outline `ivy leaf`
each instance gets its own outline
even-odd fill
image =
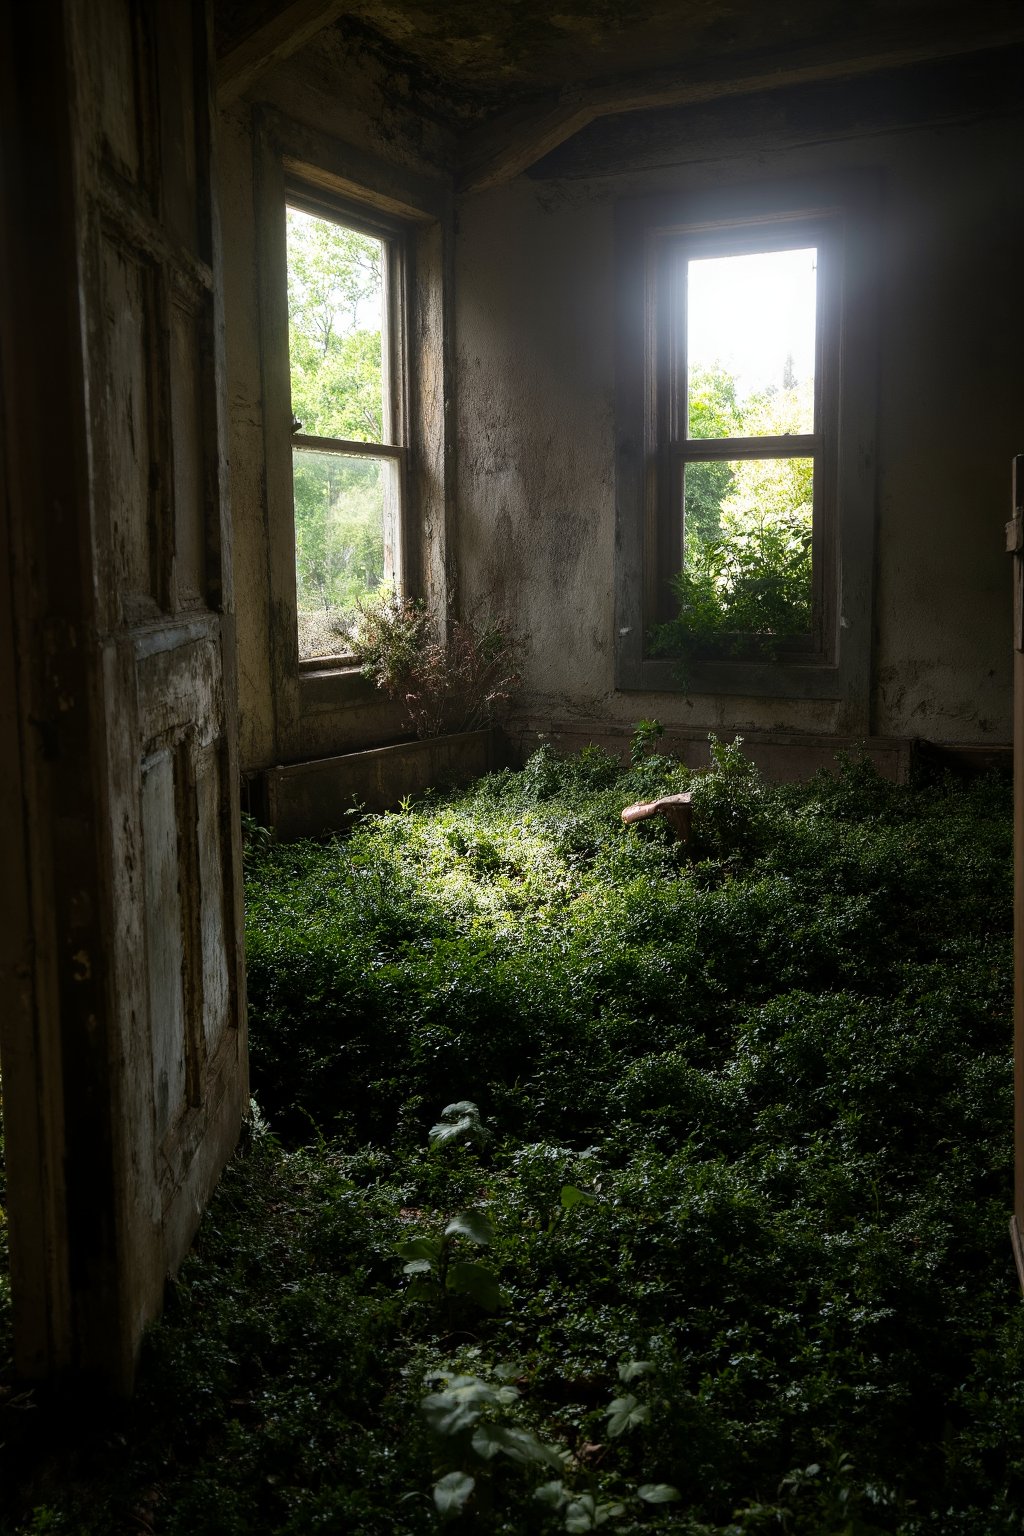
[[[679,1492],[675,1487],[665,1484],[647,1484],[637,1487],[637,1496],[642,1500],[650,1504],[660,1504],[678,1500],[681,1496]]]
[[[567,1184],[561,1187],[560,1200],[563,1209],[569,1211],[581,1204],[598,1204],[596,1197],[571,1185]]]
[[[608,1432],[610,1436],[616,1437],[633,1428],[649,1421],[650,1411],[648,1407],[639,1403],[635,1396],[630,1394],[612,1401],[605,1415],[608,1419]]]
[[[475,1478],[465,1473],[456,1471],[445,1475],[435,1484],[433,1492],[435,1504],[439,1512],[444,1516],[456,1515],[462,1511],[475,1486]]]
[[[485,1211],[478,1209],[469,1209],[455,1216],[450,1220],[445,1229],[445,1237],[458,1235],[465,1237],[478,1246],[490,1246],[494,1236],[494,1230],[491,1222]]]

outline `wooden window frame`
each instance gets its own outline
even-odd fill
[[[402,574],[406,595],[422,600],[440,624],[448,612],[453,495],[452,446],[454,442],[451,315],[453,198],[448,179],[398,165],[263,105],[255,110],[254,205],[257,228],[256,272],[259,318],[259,365],[265,476],[263,513],[268,551],[267,632],[273,705],[275,756],[285,763],[344,749],[355,712],[390,710],[351,657],[316,658],[300,666],[298,654],[285,209],[291,189],[302,188],[305,195],[368,225],[403,230],[401,309],[404,360],[401,387],[404,456]]]
[[[285,206],[343,226],[381,242],[385,255],[383,293],[382,357],[384,361],[383,440],[373,442],[309,435],[293,429],[291,446],[345,456],[392,460],[396,467],[397,509],[391,537],[395,552],[391,575],[399,595],[409,595],[413,583],[409,557],[409,405],[408,304],[411,233],[408,223],[340,195],[332,196],[297,172],[286,171],[284,184]],[[351,652],[342,651],[324,656],[296,659],[300,676],[335,669],[351,669],[358,664]],[[294,553],[294,485],[293,481],[292,532]]]
[[[616,611],[616,685],[619,690],[804,698],[838,701],[836,728],[855,733],[868,730],[874,514],[874,410],[877,345],[874,318],[877,193],[869,177],[846,177],[829,183],[706,190],[680,197],[623,202],[617,210],[618,312],[617,316]],[[814,627],[811,637],[780,645],[776,659],[688,659],[684,686],[676,662],[648,654],[647,638],[653,625],[675,616],[667,580],[682,566],[682,482],[685,463],[763,457],[814,457],[815,473],[812,563]],[[678,264],[693,257],[790,248],[812,244],[819,250],[814,433],[786,438],[687,439],[685,345]]]

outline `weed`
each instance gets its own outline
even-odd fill
[[[147,1347],[131,1423],[96,1414],[62,1450],[44,1408],[20,1415],[0,1401],[6,1530],[62,1529],[89,1536],[147,1527],[164,1536],[306,1536],[315,1530],[420,1536],[439,1525],[502,1536],[601,1528],[694,1535],[1010,1536],[1024,1506],[1024,1323],[1004,1230],[1010,1197],[1011,821],[1005,785],[889,785],[858,757],[805,786],[766,786],[736,745],[713,745],[710,771],[692,775],[655,750],[651,733],[625,769],[597,748],[565,761],[544,748],[526,766],[393,815],[358,819],[344,840],[263,848],[247,864],[247,929],[253,1080],[264,1118],[228,1169]],[[623,805],[688,788],[693,796],[695,861],[654,821],[623,829]],[[480,1265],[494,1309],[450,1282],[459,1265]]]

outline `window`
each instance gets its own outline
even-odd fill
[[[863,357],[848,359],[842,341],[859,306],[859,284],[850,281],[853,256],[860,260],[865,235],[852,233],[850,210],[830,199],[817,209],[796,196],[770,211],[770,197],[760,190],[748,197],[707,194],[689,204],[647,204],[620,209],[620,272],[618,526],[618,687],[653,688],[866,700],[866,654],[870,625],[871,488],[854,446],[867,447],[870,432],[864,385],[872,354],[870,327],[865,323]],[[840,442],[839,419],[850,429],[845,446]]]
[[[358,602],[383,589],[402,590],[405,461],[401,324],[402,241],[398,229],[330,206],[298,188],[290,188],[286,207],[289,364],[292,418],[292,479],[295,546],[296,615],[299,662],[314,663],[346,652],[345,627]]]

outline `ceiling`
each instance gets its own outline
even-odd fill
[[[527,0],[348,0],[343,14],[356,19],[431,73],[474,94],[495,113],[522,99],[649,72],[726,62],[779,60],[798,52],[826,48],[836,55],[903,49],[912,44],[944,52],[948,46],[970,46],[972,36],[1024,31],[1021,0],[987,0],[968,6],[959,0],[804,0]]]
[[[269,67],[329,24],[355,33],[424,82],[454,128],[476,128],[481,142],[467,157],[477,167],[502,160],[502,175],[512,174],[598,116],[653,106],[676,105],[811,80],[822,80],[1024,42],[1024,6],[1020,0],[753,0],[427,0],[249,0],[215,0],[218,55],[225,70],[244,60],[244,90],[262,67]],[[502,141],[534,131],[538,144],[511,153]]]

